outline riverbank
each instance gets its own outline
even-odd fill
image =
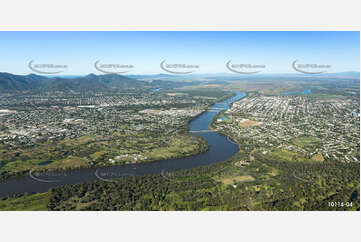
[[[48,172],[44,174],[34,174],[38,180],[34,180],[31,176],[25,176],[14,178],[10,178],[0,183],[0,196],[4,197],[9,195],[35,192],[46,192],[50,188],[90,181],[99,179],[99,174],[106,179],[112,179],[130,175],[135,176],[150,174],[159,174],[164,171],[173,171],[184,170],[202,166],[207,166],[211,164],[226,160],[238,152],[238,146],[232,143],[224,136],[215,132],[204,132],[196,135],[208,141],[209,149],[205,152],[193,156],[185,157],[178,159],[170,159],[151,162],[121,165],[117,166],[94,168],[90,168],[57,172]],[[208,130],[213,119],[220,110],[214,110],[205,112],[189,123],[189,131],[200,130]],[[237,93],[234,97],[218,103],[211,107],[217,107],[223,110],[229,108],[229,102],[241,99],[246,95],[243,93]]]

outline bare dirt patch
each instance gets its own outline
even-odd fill
[[[242,119],[244,120],[239,121],[239,126],[243,127],[244,128],[248,128],[261,125],[263,123],[255,121],[246,119]]]
[[[241,176],[229,177],[221,179],[221,182],[226,185],[231,185],[235,183],[236,182],[255,181],[253,180],[255,180],[252,176],[248,175],[243,175],[245,176]]]
[[[322,162],[324,161],[324,157],[320,154],[317,154],[313,155],[311,159],[315,161]]]

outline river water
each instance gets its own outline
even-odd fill
[[[221,111],[229,108],[229,103],[239,100],[245,96],[245,93],[240,92],[236,92],[234,96],[226,100],[213,105],[210,110],[203,113],[191,121],[189,125],[189,130],[195,134],[200,136],[207,140],[209,147],[208,151],[197,155],[178,159],[173,159],[144,163],[119,165],[117,166],[98,168],[87,168],[78,170],[70,171],[46,173],[42,174],[32,173],[26,176],[10,178],[0,183],[0,197],[4,197],[9,195],[38,192],[45,192],[54,187],[97,180],[113,181],[110,179],[125,176],[151,174],[158,174],[163,172],[167,172],[204,166],[223,161],[229,158],[238,152],[238,146],[230,141],[224,136],[215,132],[207,132],[210,124],[217,113]]]

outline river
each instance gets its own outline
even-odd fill
[[[240,92],[236,92],[234,96],[226,100],[213,105],[210,110],[203,113],[194,119],[189,124],[189,130],[195,134],[200,136],[207,140],[209,148],[206,152],[196,155],[184,158],[163,160],[159,161],[144,163],[119,165],[117,166],[97,168],[86,168],[78,170],[59,172],[46,173],[42,174],[32,173],[26,176],[10,178],[4,181],[0,182],[0,197],[5,197],[9,195],[39,192],[45,192],[54,187],[97,180],[103,180],[112,182],[111,178],[116,178],[124,176],[151,174],[159,174],[163,172],[167,172],[204,166],[223,161],[231,157],[238,152],[238,145],[229,141],[225,136],[215,132],[208,132],[209,126],[214,118],[221,110],[225,110],[229,108],[229,103],[239,100],[247,94]]]

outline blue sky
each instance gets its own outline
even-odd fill
[[[297,59],[302,63],[323,64],[331,65],[333,67],[327,72],[359,71],[360,61],[360,33],[356,31],[324,32],[317,31],[283,32],[274,31],[266,32],[262,31],[222,32],[201,32],[197,31],[181,32],[162,31],[158,32],[138,32],[0,32],[0,72],[8,72],[16,74],[28,74],[32,72],[28,67],[29,60],[39,63],[69,65],[63,75],[75,75],[93,73],[101,74],[94,69],[94,62],[100,59],[102,63],[135,65],[133,70],[127,74],[147,74],[164,73],[159,65],[162,60],[166,59],[167,63],[188,64],[193,64],[201,66],[196,73],[228,73],[225,64],[229,59],[234,61],[232,63],[266,65],[265,73],[295,73],[290,64]]]

